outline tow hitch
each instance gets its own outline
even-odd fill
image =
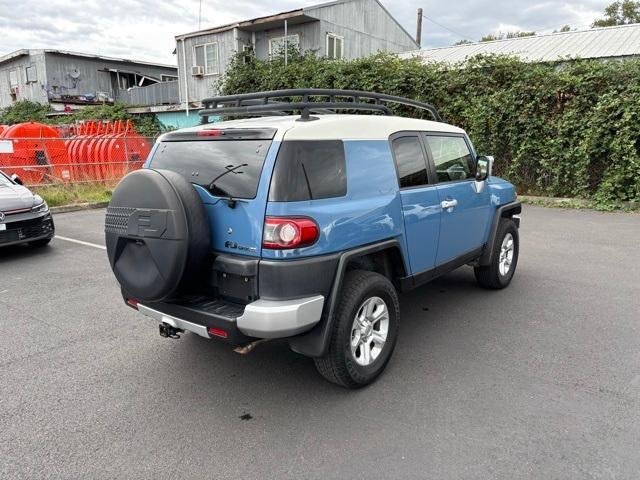
[[[179,339],[180,335],[183,331],[172,326],[166,323],[161,323],[159,326],[159,332],[162,337],[166,338]]]

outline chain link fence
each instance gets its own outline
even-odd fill
[[[0,169],[8,175],[17,174],[26,186],[47,186],[65,184],[107,183],[115,183],[128,173],[142,167],[148,156],[155,141],[155,137],[143,137],[133,133],[121,134],[92,134],[55,138],[0,138]]]

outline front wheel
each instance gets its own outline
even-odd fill
[[[484,288],[493,289],[502,289],[508,286],[512,279],[515,272],[518,260],[519,250],[519,240],[518,229],[514,221],[509,218],[503,218],[500,222],[496,235],[494,245],[490,246],[493,250],[491,264],[486,266],[475,267],[474,272],[478,284]]]
[[[325,356],[315,360],[316,368],[327,380],[347,388],[360,388],[373,382],[384,370],[391,356],[397,340],[399,321],[399,300],[395,289],[387,278],[379,274],[368,271],[357,270],[347,272],[343,281],[341,298],[336,310],[329,350]]]

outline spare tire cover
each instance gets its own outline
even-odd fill
[[[140,301],[155,302],[169,299],[178,292],[187,281],[197,279],[210,251],[210,235],[208,218],[202,201],[192,185],[180,174],[165,170],[142,169],[133,172],[124,177],[114,191],[107,210],[105,224],[106,245],[110,265],[123,290],[133,298]]]

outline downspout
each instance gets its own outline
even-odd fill
[[[233,31],[234,37],[234,48],[236,55],[239,51],[239,46],[238,29],[234,27]]]
[[[186,115],[188,118],[189,114],[189,110],[188,93],[189,95],[188,86],[188,75],[186,67],[186,55],[185,38],[183,38],[182,43],[183,69],[185,74],[184,81],[184,87]]]
[[[286,18],[284,21],[284,40],[285,60],[285,66],[289,65],[288,64],[288,37],[287,39],[288,33],[288,22]]]

